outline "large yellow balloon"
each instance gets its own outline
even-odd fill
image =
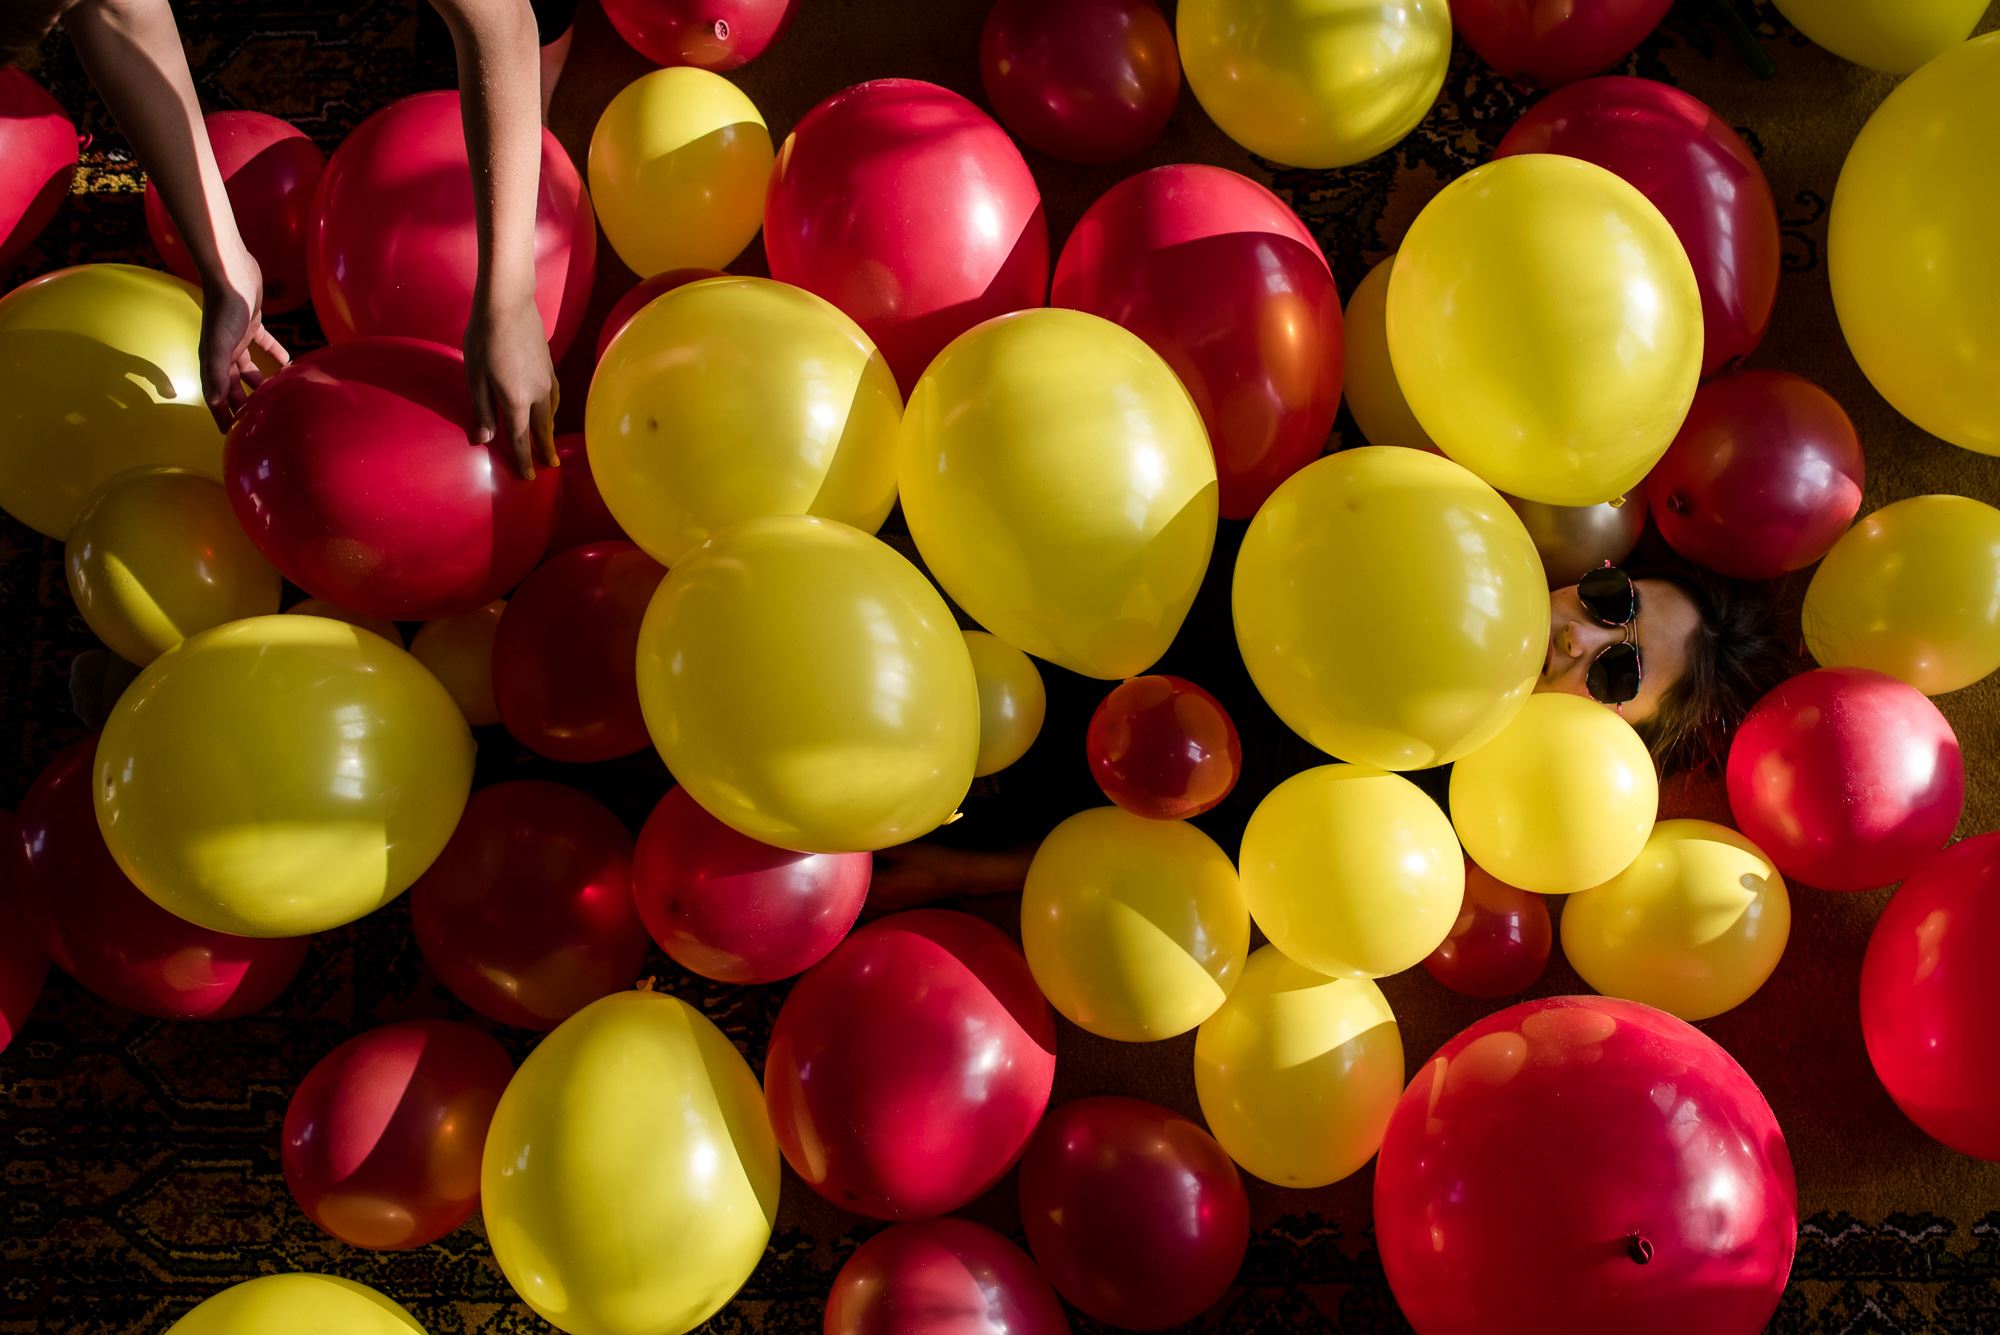
[[[1403,777],[1360,765],[1327,765],[1292,776],[1267,795],[1249,819],[1240,851],[1242,877],[1251,915],[1270,942],[1293,960],[1330,977],[1380,977],[1419,964],[1446,938],[1458,914],[1464,892],[1464,861],[1449,819],[1427,795]]]
[[[1691,403],[1700,371],[1704,334],[1697,280],[1680,241],[1659,210],[1634,187],[1600,166],[1559,155],[1521,155],[1483,165],[1446,186],[1416,217],[1396,257],[1387,300],[1387,333],[1396,379],[1419,423],[1440,448],[1502,492],[1564,507],[1594,505],[1622,495],[1649,472],[1676,435]]]
[[[761,227],[765,193],[775,154],[766,122],[748,97],[722,76],[692,66],[654,70],[630,83],[608,103],[593,132],[588,155],[588,184],[598,221],[621,261],[643,278],[679,268],[721,268],[741,253]]]
[[[1195,1044],[1194,1079],[1203,1117],[1226,1153],[1251,1174],[1280,1186],[1303,1189],[1327,1185],[1350,1176],[1377,1152],[1403,1088],[1404,1058],[1399,1029],[1378,985],[1367,979],[1331,979],[1307,969],[1268,945],[1253,954],[1234,992],[1200,1028]]]
[[[1236,869],[1213,839],[1182,821],[1153,821],[1112,806],[1083,811],[1064,820],[1041,842],[1028,872],[1021,907],[1022,938],[1027,961],[1045,997],[1067,1018],[1090,1033],[1120,1041],[1143,1042],[1173,1037],[1199,1025],[1215,1011],[1236,984],[1249,950],[1250,920]]]
[[[780,1184],[779,1155],[759,1085],[732,1043],[694,1007],[666,994],[636,991],[608,995],[571,1016],[536,1047],[509,1082],[487,1132],[481,1178],[482,1210],[494,1257],[520,1297],[542,1317],[569,1335],[681,1335],[727,1304],[761,1259],[776,1215]]]
[[[1249,151],[1284,164],[1309,168],[1343,167],[1385,152],[1412,131],[1434,104],[1446,73],[1453,40],[1446,0],[1385,3],[1381,0],[1182,0],[1177,15],[1177,42],[1187,80],[1203,108],[1222,130]]]
[[[2000,213],[2000,33],[1989,33],[1945,52],[1897,87],[1876,109],[1849,150],[1832,199],[1828,238],[1828,271],[1836,313],[1851,352],[1872,384],[1893,407],[1923,429],[1963,448],[2000,455],[2000,248],[1994,245],[1995,220]]]
[[[1249,524],[1235,567],[1232,598],[1237,640],[1252,680],[1279,717],[1316,747],[1342,759],[1399,771],[1453,762],[1487,741],[1512,718],[1539,678],[1548,643],[1549,601],[1539,556],[1518,516],[1498,493],[1448,459],[1412,450],[1367,446],[1317,460],[1284,482]]]
[[[195,473],[174,469],[147,469],[111,481],[88,505],[68,532],[65,562],[69,591],[90,629],[119,656],[142,667],[189,635],[227,622],[279,611],[282,579],[245,534],[221,485]]]
[[[372,1288],[338,1276],[300,1272],[264,1276],[235,1284],[203,1301],[169,1328],[168,1335],[412,1335],[424,1335],[424,1328],[402,1306]]]
[[[105,724],[96,754],[96,808],[107,845],[121,868],[149,897],[179,917],[216,930],[258,938],[302,936],[356,920],[402,893],[437,857],[458,823],[470,790],[474,748],[465,723],[443,686],[407,653],[377,636],[323,617],[280,615],[247,619],[198,633],[157,658],[128,688]]]
[[[469,726],[490,726],[502,721],[494,692],[492,668],[493,645],[507,602],[503,598],[457,616],[430,621],[420,628],[409,646],[411,655],[431,672],[450,694]]]
[[[1737,831],[1697,819],[1659,821],[1636,861],[1604,885],[1568,897],[1561,917],[1563,953],[1585,982],[1600,993],[1647,1004],[1691,1022],[1717,1015],[1747,1000],[1775,970],[1788,939],[1791,915],[1784,877],[1761,851]]]
[[[1027,655],[986,632],[965,631],[964,636],[976,678],[980,705],[980,746],[975,768],[975,777],[997,773],[1025,755],[1038,736],[1046,714],[1046,690],[1038,669]]]
[[[1931,495],[1897,501],[1866,517],[1841,537],[1816,570],[1803,602],[1802,624],[1807,646],[1819,665],[1864,667],[1894,676],[1933,696],[1971,685],[2000,667],[2000,509],[1958,495]]]
[[[796,287],[761,278],[719,278],[679,287],[647,304],[619,333],[594,372],[586,411],[585,432],[592,473],[613,516],[636,543],[670,568],[719,529],[740,520],[774,514],[814,514],[875,532],[895,504],[895,447],[901,415],[901,398],[889,366],[859,326],[829,303]]]
[[[1782,15],[1807,38],[1844,59],[1886,73],[1905,75],[1967,40],[1990,0],[1773,0]]]
[[[944,600],[915,567],[883,542],[846,525],[809,516],[749,520],[725,530],[671,570],[654,595],[639,632],[638,692],[650,734],[672,773],[702,807],[747,836],[781,847],[813,852],[869,851],[918,838],[948,819],[970,786],[979,747],[979,698],[968,648]]]
[[[1645,845],[1658,814],[1657,777],[1650,756],[1635,732],[1610,707],[1566,692],[1533,695],[1521,712],[1495,739],[1457,764],[1451,777],[1449,797],[1454,826],[1468,856],[1501,882],[1537,893],[1566,894],[1598,886],[1627,868]]]
[[[1065,309],[1035,309],[987,321],[952,341],[923,374],[908,400],[898,451],[897,473],[910,532],[938,583],[985,629],[1028,653],[1090,676],[1116,680],[1145,672],[1167,648],[1195,598],[1213,546],[1218,510],[1217,476],[1204,427],[1192,400],[1166,363],[1136,336],[1099,317]]]
[[[1437,447],[1416,420],[1396,380],[1387,342],[1386,299],[1394,259],[1394,255],[1373,267],[1351,294],[1344,316],[1344,361],[1343,394],[1357,425],[1368,444],[1436,451]]]
[[[48,536],[62,539],[92,496],[110,478],[139,466],[181,466],[220,480],[224,440],[203,400],[198,354],[202,306],[198,288],[166,273],[126,265],[96,264],[63,270],[26,282],[0,300],[0,508]]]

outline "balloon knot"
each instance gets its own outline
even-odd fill
[[[1674,491],[1667,497],[1667,505],[1669,510],[1676,514],[1684,513],[1689,507],[1687,500],[1680,492]]]
[[[716,19],[713,25],[713,31],[717,40],[727,41],[730,35],[730,28],[728,22],[723,19]]]
[[[653,992],[658,976],[647,976],[637,981],[636,988],[639,992],[648,993]]]
[[[955,823],[963,818],[964,814],[962,810],[956,810],[940,824],[945,825],[949,825]]]
[[[1626,1253],[1632,1262],[1639,1265],[1647,1265],[1654,1257],[1654,1247],[1650,1240],[1635,1231],[1626,1241]]]

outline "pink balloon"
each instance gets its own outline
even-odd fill
[[[1069,1335],[1070,1326],[1050,1283],[1020,1249],[994,1231],[966,1220],[947,1217],[892,1226],[862,1244],[835,1277],[824,1317],[824,1335]]]
[[[1623,59],[1654,30],[1669,9],[1673,0],[1490,0],[1456,0],[1449,8],[1456,31],[1477,54],[1504,76],[1553,88],[1596,74]]]
[[[37,941],[24,901],[25,864],[17,824],[12,813],[0,812],[0,1053],[4,1051],[28,1019],[44,985],[50,961]]]
[[[301,307],[311,299],[307,260],[307,246],[316,190],[327,160],[313,141],[286,121],[256,111],[219,111],[205,117],[205,126],[242,239],[263,273],[263,312],[278,313]],[[168,269],[187,281],[200,284],[199,270],[150,179],[146,185],[144,211],[148,231]]]
[[[1024,143],[1064,161],[1087,164],[1113,163],[1143,151],[1159,138],[1176,107],[1182,82],[1174,31],[1154,0],[996,0],[982,30],[979,58],[983,86],[1000,122]]]
[[[693,66],[718,72],[736,69],[761,54],[790,24],[798,0],[605,0],[602,9],[622,38],[644,57],[660,66]]]
[[[79,155],[79,136],[61,106],[34,79],[14,66],[0,68],[0,266],[8,265],[36,241],[70,191]]]

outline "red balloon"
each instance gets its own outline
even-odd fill
[[[262,1009],[288,988],[304,961],[311,938],[247,938],[214,931],[180,919],[145,896],[118,867],[102,839],[94,806],[92,769],[98,738],[94,734],[58,753],[30,788],[19,813],[20,842],[25,853],[23,899],[29,922],[47,955],[91,992],[120,1007],[165,1020],[230,1019]]]
[[[1260,185],[1227,169],[1199,164],[1157,167],[1119,183],[1092,205],[1072,232],[1056,268],[1051,304],[1095,313],[1134,332],[1172,366],[1200,410],[1215,453],[1223,518],[1248,519],[1283,480],[1323,453],[1343,386],[1344,336],[1340,298],[1325,260],[1312,235],[1283,201]]]
[[[600,362],[613,339],[645,305],[666,292],[695,281],[728,276],[723,270],[694,267],[670,270],[642,280],[621,296],[608,313],[600,329],[595,350],[595,358]]]
[[[304,355],[263,385],[237,417],[226,439],[224,473],[233,508],[253,542],[284,576],[314,596],[363,614],[397,620],[431,620],[468,612],[502,596],[533,568],[554,530],[561,497],[560,469],[542,469],[531,482],[518,479],[496,446],[473,446],[468,436],[474,425],[461,356],[449,348],[408,338],[365,338]]]
[[[1138,154],[1157,140],[1175,109],[1182,81],[1174,33],[1154,0],[997,0],[984,25],[979,53],[982,82],[999,121],[1022,142],[1064,161],[1087,164],[1110,163]]]
[[[767,1052],[764,1091],[778,1145],[794,1170],[819,1194],[844,1209],[884,1220],[921,1219],[957,1209],[992,1187],[1020,1156],[1048,1104],[1056,1062],[1054,1021],[1019,948],[996,928],[961,912],[919,910],[891,915],[852,934],[799,980],[780,1009]]]
[[[592,542],[629,540],[605,504],[590,467],[585,441],[581,433],[558,435],[555,440],[562,478],[562,495],[557,521],[543,558],[545,562],[560,552]]]
[[[1593,75],[1621,60],[1652,32],[1670,7],[1673,0],[1592,0],[1582,5],[1573,0],[1456,0],[1449,8],[1456,32],[1495,70],[1514,79],[1553,88]]]
[[[350,1245],[375,1250],[401,1250],[423,1246],[454,1231],[478,1208],[482,1150],[493,1111],[514,1070],[506,1053],[490,1035],[464,1024],[438,1019],[393,1023],[350,1038],[316,1064],[294,1094],[284,1120],[281,1157],[287,1186],[303,1211],[323,1230]]]
[[[60,105],[35,80],[14,66],[0,68],[0,266],[8,265],[33,244],[69,193],[79,155],[79,135]]]
[[[1516,995],[1540,979],[1551,953],[1553,935],[1549,912],[1542,896],[1506,885],[1467,858],[1465,887],[1461,910],[1447,938],[1422,963],[1435,980],[1464,995],[1488,999]]]
[[[1038,189],[1021,155],[998,125],[965,98],[935,85],[908,79],[883,79],[852,86],[822,101],[800,121],[779,152],[767,194],[763,233],[772,278],[813,291],[855,319],[881,350],[906,396],[935,355],[957,335],[986,319],[1045,303],[1049,260],[1047,225]]]
[[[404,335],[460,347],[471,310],[477,275],[477,243],[471,176],[457,91],[416,93],[378,111],[353,130],[328,162],[316,195],[308,251],[310,283],[314,307],[329,340],[336,344],[367,335]],[[579,328],[593,287],[597,230],[588,195],[571,160],[549,130],[543,129],[534,241],[536,300],[554,359],[560,360]]]
[[[45,983],[49,960],[37,941],[24,897],[25,867],[24,853],[14,815],[0,810],[0,1052],[4,1052],[29,1017]]]
[[[219,111],[205,117],[205,126],[243,242],[261,269],[264,284],[263,309],[266,314],[290,311],[311,301],[307,261],[307,245],[316,189],[326,164],[325,156],[308,136],[283,120],[256,111]],[[167,268],[188,282],[201,283],[197,266],[150,179],[145,190],[144,211],[147,229]]]
[[[1240,741],[1230,716],[1213,696],[1195,684],[1173,676],[1153,675],[1129,679],[1109,692],[1093,714],[1086,732],[1086,751],[1094,777],[1107,796],[1125,810],[1150,819],[1180,819],[1198,815],[1218,805],[1235,786],[1243,764]]]
[[[1373,1194],[1376,1235],[1387,1277],[1404,1316],[1423,1335],[1541,1335],[1552,1331],[1663,1335],[1749,1335],[1763,1331],[1782,1294],[1796,1245],[1797,1207],[1793,1169],[1781,1130],[1756,1085],[1719,1045],[1688,1024],[1642,1004],[1593,996],[1533,1000],[1486,1017],[1447,1042],[1422,1068],[1396,1105],[1377,1163]]]
[[[660,66],[692,66],[719,72],[737,68],[758,56],[789,27],[797,0],[604,0],[603,10],[622,38],[645,58]]]
[[[632,894],[633,840],[621,821],[596,799],[565,785],[531,780],[502,783],[474,792],[449,843],[411,890],[411,912],[416,938],[426,961],[455,996],[481,1014],[503,1024],[546,1031],[602,996],[631,987],[650,946]]]
[[[2000,1161],[2000,1044],[2000,1015],[1993,1003],[1993,961],[2000,956],[2000,834],[1987,833],[1962,841],[1921,865],[1895,894],[1874,927],[1861,972],[1861,1021],[1869,1058],[1884,1087],[1904,1113],[1926,1133],[1958,1151],[1989,1161]]]
[[[1963,807],[1964,775],[1959,744],[1948,721],[1920,691],[1886,674],[1855,667],[1833,667],[1796,676],[1766,695],[1748,714],[1731,745],[1725,778],[1736,825],[1786,876],[1826,891],[1867,891],[1900,880],[1943,846],[1956,829]]]
[[[863,1243],[841,1269],[829,1294],[824,1321],[824,1335],[1069,1335],[1070,1325],[1047,1279],[1018,1247],[992,1230],[963,1219],[947,1217],[895,1225]]]
[[[1806,567],[1823,557],[1852,524],[1862,499],[1864,468],[1863,451],[1850,420],[1833,398],[1804,378],[1778,371],[1754,370],[1723,376],[1700,387],[1677,437],[1648,478],[1649,504],[1662,535],[1677,553],[1725,575],[1752,580],[1771,579]]]
[[[705,977],[736,984],[766,983],[790,977],[816,964],[847,935],[865,903],[872,874],[871,853],[812,854],[779,849],[744,836],[705,811],[678,786],[658,802],[640,834],[633,868],[638,910],[654,940],[680,965]]]
[[[1105,1323],[1140,1330],[1160,1329],[1192,1320],[1217,1302],[1236,1278],[1249,1242],[1249,1206],[1238,1169],[1214,1139],[1191,1120],[1157,1105],[1125,1097],[1091,1097],[1066,1104],[1048,1114],[1021,1162],[1020,1211],[1031,1250],[1043,1272],[1069,1302]]]
[[[636,657],[640,624],[666,569],[630,542],[596,542],[557,553],[522,584],[504,610],[493,646],[493,688],[503,723],[517,740],[543,756],[563,762],[587,763],[627,756],[650,745],[636,687]]]
[[[1697,278],[1704,319],[1703,376],[1740,361],[1755,349],[1769,324],[1783,256],[1775,204],[1760,165],[1738,135],[1699,100],[1669,85],[1642,78],[1605,77],[1574,84],[1541,100],[1520,118],[1495,150],[1495,158],[1528,153],[1553,153],[1581,159],[1610,170],[1635,187],[1659,209],[1683,244]]]

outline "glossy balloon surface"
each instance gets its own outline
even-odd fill
[[[488,726],[502,721],[493,686],[493,646],[507,603],[503,598],[457,616],[428,622],[414,636],[408,649],[446,687],[469,725],[476,727]]]
[[[1551,919],[1543,896],[1506,885],[1467,858],[1465,869],[1465,891],[1459,914],[1444,941],[1422,963],[1431,976],[1450,989],[1469,996],[1489,999],[1516,995],[1534,984],[1545,971],[1553,942]]]
[[[1522,520],[1541,558],[1547,583],[1552,590],[1574,586],[1584,574],[1605,564],[1621,564],[1636,546],[1648,516],[1647,482],[1642,481],[1611,501],[1583,507],[1560,506],[1508,497],[1509,503]]]
[[[829,1295],[824,1322],[825,1335],[1069,1335],[1070,1326],[1054,1291],[1030,1258],[1000,1234],[968,1220],[946,1217],[893,1226],[864,1242],[844,1264]]]
[[[308,248],[316,191],[327,160],[314,141],[286,121],[257,111],[229,110],[208,113],[203,121],[242,241],[259,266],[263,281],[262,312],[272,314],[296,309],[311,300]],[[190,283],[201,283],[199,269],[151,180],[145,188],[145,218],[148,232],[168,269]]]
[[[704,279],[730,277],[722,269],[698,267],[673,269],[641,280],[618,299],[606,316],[599,333],[596,345],[596,357],[600,362],[611,343],[636,314],[654,299],[678,287]]]
[[[425,1335],[424,1328],[399,1304],[366,1285],[332,1275],[296,1272],[258,1277],[238,1283],[206,1299],[171,1326],[167,1335],[264,1335],[281,1330],[291,1335]]]
[[[21,1030],[40,997],[50,962],[36,939],[26,904],[26,871],[17,823],[12,813],[0,812],[0,1052],[4,1052]]]
[[[1033,744],[1039,734],[1046,712],[1046,690],[1038,668],[1027,655],[984,631],[964,631],[966,645],[973,664],[980,700],[980,747],[974,777],[996,773],[1022,757]]]
[[[1343,318],[1344,367],[1342,388],[1348,408],[1367,444],[1417,449],[1443,454],[1414,416],[1396,378],[1387,343],[1386,308],[1388,285],[1394,264],[1394,255],[1376,264],[1350,294]]]
[[[645,58],[661,66],[692,66],[717,72],[735,69],[759,56],[788,27],[799,0],[609,0],[603,10],[621,36]]]
[[[1000,122],[1021,141],[1058,159],[1081,163],[1109,163],[1133,156],[1150,146],[1162,133],[1178,102],[1181,69],[1173,32],[1154,0],[997,0],[988,14],[981,36],[979,62],[983,86]]]
[[[1807,38],[1844,59],[1885,73],[1907,75],[1968,39],[1987,9],[1979,0],[1773,0],[1782,15]]]
[[[544,556],[545,561],[570,548],[593,542],[630,540],[606,506],[591,470],[584,438],[581,432],[556,436],[556,442],[562,478],[562,499],[557,521]]]
[[[1672,0],[1600,0],[1582,6],[1559,0],[1457,0],[1452,6],[1452,21],[1459,34],[1492,68],[1514,79],[1554,88],[1593,75],[1621,60],[1654,30],[1669,8]]]
[[[353,611],[317,598],[307,598],[285,609],[286,615],[311,616],[337,621],[369,631],[399,648],[406,647],[401,629],[394,621]]]
[[[1193,683],[1173,676],[1154,675],[1129,679],[1108,693],[1091,717],[1084,742],[1094,777],[1108,798],[1128,812],[1151,819],[1182,819],[1213,809],[1233,790],[1242,768],[1242,747],[1232,719],[1213,696]]]
[[[15,258],[35,242],[69,193],[79,155],[79,134],[58,102],[28,74],[11,66],[0,72],[0,265],[11,265]]]

